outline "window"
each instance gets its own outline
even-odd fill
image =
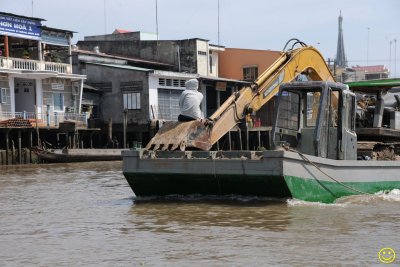
[[[158,110],[159,114],[158,114],[160,119],[168,120],[172,120],[176,121],[178,117],[180,112],[179,107],[179,102],[180,96],[182,92],[181,90],[177,90],[163,89],[159,88],[158,91]]]
[[[60,83],[51,83],[51,86],[52,90],[64,90],[64,84]]]
[[[7,89],[5,88],[0,88],[1,92],[0,93],[0,103],[7,103],[7,98],[6,100],[7,94]]]
[[[211,54],[209,57],[209,63],[210,67],[209,65],[210,71],[210,73],[213,73],[213,62]]]
[[[141,109],[140,92],[124,92],[123,95],[123,103],[124,109],[136,110]]]
[[[141,81],[130,81],[126,82],[120,82],[120,90],[123,92],[139,92],[143,90],[143,82]]]
[[[64,111],[64,95],[61,93],[53,93],[53,100],[54,110],[57,111]]]
[[[186,80],[177,79],[173,79],[159,78],[159,85],[165,87],[183,87],[184,89]]]
[[[307,92],[307,104],[306,127],[315,127],[316,125],[320,102],[320,97],[321,93],[318,91],[314,92]]]
[[[347,117],[345,123],[345,128],[349,130],[354,132],[355,130],[355,121],[353,113],[354,115],[355,113],[355,97],[351,95],[346,95],[345,102],[345,106],[347,111]]]
[[[254,81],[258,76],[258,67],[256,66],[251,66],[247,67],[243,67],[243,80],[248,81]]]
[[[141,81],[129,81],[125,82],[120,82],[120,89],[122,93],[123,97],[123,105],[124,109],[134,110],[138,110],[141,109],[141,93],[143,90],[143,82]]]
[[[300,97],[297,93],[287,92],[282,92],[279,105],[278,116],[277,127],[292,130],[299,130],[299,113],[300,101]]]

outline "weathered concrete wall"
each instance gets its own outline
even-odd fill
[[[170,43],[160,42],[157,45],[157,41],[79,41],[77,45],[78,45],[79,49],[92,51],[95,46],[99,47],[100,52],[108,54],[115,55],[130,57],[134,57],[148,60],[159,61],[170,64],[177,65],[177,58],[175,54],[174,44]]]
[[[161,62],[174,65],[173,71],[178,71],[192,73],[197,73],[197,39],[187,39],[189,40],[167,41],[91,41],[79,41],[77,44],[79,49],[92,51],[95,46],[99,46],[100,52],[115,55],[140,58],[142,59]]]
[[[126,40],[140,40],[140,32],[129,32],[131,33],[113,34],[104,35],[90,36],[85,36],[84,39],[86,41],[102,41],[106,40],[107,41]]]
[[[144,124],[148,123],[149,117],[149,102],[148,83],[147,72],[117,68],[101,66],[100,65],[86,64],[86,71],[88,79],[87,84],[96,83],[112,83],[112,90],[110,91],[103,92],[100,102],[100,119],[107,122],[111,117],[113,124],[123,124],[123,113],[124,109],[123,102],[123,96],[120,88],[121,82],[142,82],[142,89],[140,98],[141,102],[141,109],[137,110],[128,110],[128,124],[132,123],[139,124]]]
[[[197,44],[196,39],[190,39],[186,40],[180,40],[179,43],[179,51],[180,67],[180,72],[196,73],[198,72],[197,65]]]

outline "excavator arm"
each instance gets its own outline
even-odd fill
[[[179,147],[182,150],[192,147],[204,150],[208,150],[223,136],[239,123],[247,113],[257,111],[272,98],[278,93],[280,83],[292,81],[301,74],[306,75],[309,80],[322,81],[335,81],[321,54],[316,49],[301,42],[296,39],[289,40],[280,56],[265,72],[260,75],[252,86],[246,87],[231,95],[217,110],[210,118],[212,123],[206,126],[199,121],[183,122],[166,122],[159,131],[148,144],[145,148],[155,150],[159,149],[166,150],[174,150]],[[286,47],[291,41],[295,41],[291,49],[285,51]],[[300,44],[300,48],[294,48],[295,44]]]

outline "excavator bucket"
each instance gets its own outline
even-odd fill
[[[178,149],[178,148],[182,151],[189,147],[196,148],[203,150],[209,150],[212,145],[209,140],[209,136],[210,130],[209,126],[205,126],[202,122],[195,120],[194,121],[184,122],[177,122],[175,121],[165,122],[153,138],[149,142],[146,147],[147,150],[168,150],[172,151]]]

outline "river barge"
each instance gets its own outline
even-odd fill
[[[396,189],[400,189],[400,161],[392,160],[374,160],[368,155],[357,153],[356,114],[356,96],[344,85],[331,82],[294,82],[281,85],[276,112],[276,116],[271,135],[271,150],[261,151],[154,151],[146,149],[138,151],[123,151],[123,173],[136,196],[152,196],[205,194],[206,195],[238,195],[280,198],[294,198],[306,201],[332,203],[338,198],[351,195],[369,194]],[[385,154],[394,148],[389,145]]]
[[[309,201],[329,203],[340,197],[358,194],[368,194],[400,188],[400,161],[335,160],[306,155],[295,152],[282,150],[268,151],[211,151],[207,152],[197,151],[149,151],[143,150],[137,151],[131,150],[123,152],[123,171],[127,181],[137,196],[195,195],[238,195],[280,198],[294,198]]]

